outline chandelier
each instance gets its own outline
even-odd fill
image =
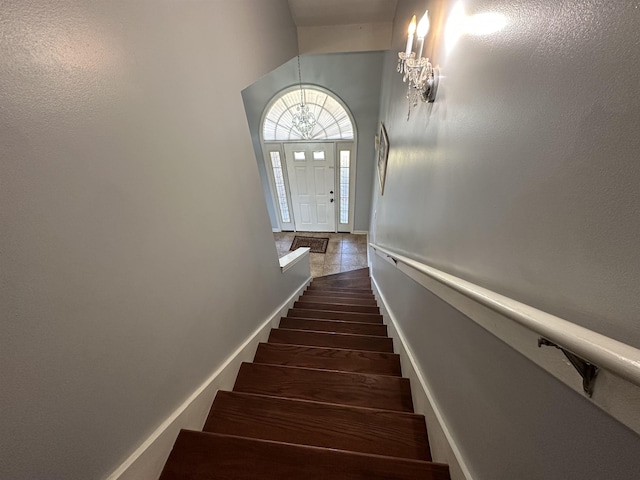
[[[424,45],[424,41],[429,29],[428,11],[426,11],[416,28],[416,16],[414,15],[410,23],[408,30],[408,38],[405,52],[398,52],[398,58],[397,72],[403,74],[403,81],[408,84],[407,97],[409,101],[409,108],[407,119],[408,120],[411,112],[411,108],[417,106],[419,100],[425,102],[434,103],[438,85],[438,71],[433,67],[428,58],[422,56]],[[418,53],[413,52],[413,39],[417,29]]]
[[[300,92],[300,103],[296,109],[296,113],[293,115],[292,122],[293,127],[299,132],[303,139],[310,139],[312,131],[316,124],[315,116],[309,110],[309,106],[305,104],[304,90],[302,86],[300,61],[300,57],[298,54],[298,68]]]

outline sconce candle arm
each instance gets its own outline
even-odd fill
[[[434,103],[437,90],[439,73],[430,62],[428,58],[422,57],[425,38],[429,28],[428,12],[425,13],[417,27],[418,49],[418,55],[411,51],[413,44],[413,35],[416,29],[415,24],[415,14],[413,17],[408,30],[408,38],[406,52],[398,52],[398,58],[397,72],[403,74],[403,81],[408,84],[407,98],[409,99],[409,110],[407,120],[409,118],[412,106],[416,107],[420,99],[425,102]]]

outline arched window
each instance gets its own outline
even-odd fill
[[[271,104],[266,114],[263,125],[263,141],[272,141],[354,140],[354,129],[349,115],[343,106],[333,97],[321,90],[307,86],[304,90],[305,103],[316,120],[316,124],[307,139],[293,126],[293,119],[301,100],[301,93],[299,87],[284,94]]]

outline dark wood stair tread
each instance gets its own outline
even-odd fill
[[[281,344],[260,343],[253,361],[258,363],[287,366],[371,374],[401,376],[401,366],[398,354],[354,350]]]
[[[302,308],[318,310],[322,310],[346,312],[364,313],[379,314],[379,306],[350,305],[345,304],[323,303],[308,302],[294,301],[294,308]]]
[[[370,279],[370,273],[368,268],[360,268],[362,269],[349,270],[349,271],[326,275],[318,277],[313,280],[326,280],[331,281],[336,280],[359,279],[363,278],[366,279]]]
[[[233,390],[243,392],[331,403],[409,412],[413,412],[413,408],[409,380],[405,378],[390,376],[321,370],[295,367],[269,365],[254,363],[242,363]]]
[[[371,293],[371,283],[367,280],[354,280],[334,281],[330,282],[326,281],[319,281],[313,280],[309,286],[310,288],[331,289],[342,289],[348,291],[363,291],[360,293]]]
[[[329,279],[338,279],[358,277],[370,277],[369,267],[365,267],[359,269],[351,270],[334,274],[325,275],[318,278]]]
[[[216,397],[203,430],[209,432],[235,435],[260,439],[383,455],[427,461],[431,460],[424,417],[420,415],[357,407],[282,398],[235,392],[219,391]]]
[[[373,293],[370,287],[363,287],[357,288],[340,286],[332,284],[315,284],[312,282],[307,288],[307,290],[310,290],[338,292],[360,294],[367,294],[372,295]]]
[[[339,277],[341,278],[327,276],[315,277],[312,282],[314,285],[337,285],[349,288],[371,288],[371,280],[369,276],[361,275],[353,275],[349,277]]]
[[[375,299],[353,298],[332,296],[310,295],[303,295],[298,298],[298,302],[323,303],[347,305],[376,306],[378,305]]]
[[[411,480],[449,480],[448,467],[443,464],[368,454],[347,452],[319,447],[304,446],[211,433],[182,430],[179,435],[159,480],[207,480],[220,479],[253,480],[257,478],[265,480],[335,480],[380,480],[384,479]]]
[[[292,330],[279,328],[271,330],[268,341],[270,343],[278,343],[315,346],[334,348],[340,348],[358,350],[393,353],[393,342],[391,338],[386,337],[352,334],[296,330]]]
[[[343,272],[350,276],[339,277],[332,275],[327,275],[313,278],[313,283],[317,285],[327,285],[340,284],[349,288],[361,288],[362,284],[366,288],[370,288],[371,284],[371,280],[369,275],[353,274],[350,272]]]
[[[325,297],[328,296],[344,298],[365,299],[371,300],[375,300],[375,296],[371,293],[363,293],[345,292],[344,290],[314,289],[307,289],[303,292],[305,296],[321,296]]]
[[[282,317],[279,324],[280,328],[341,333],[347,333],[365,335],[380,336],[387,337],[387,326],[383,324],[379,324],[333,320],[313,319],[309,319],[290,317]]]
[[[325,310],[317,310],[305,308],[290,308],[287,314],[288,317],[325,319],[332,320],[342,320],[346,321],[383,324],[382,315],[378,314],[359,313],[351,312],[340,312]]]

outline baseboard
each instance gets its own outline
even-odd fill
[[[449,464],[451,480],[474,480],[455,441],[442,414],[428,382],[424,377],[419,366],[416,361],[401,329],[391,310],[388,308],[386,300],[375,279],[372,276],[372,284],[374,293],[379,302],[380,309],[389,331],[389,336],[393,338],[395,351],[400,355],[403,376],[409,378],[411,385],[414,408],[415,412],[425,416],[428,429],[428,433],[432,456],[434,461]]]
[[[350,233],[357,235],[365,235],[369,233],[367,230],[354,230]]]
[[[218,390],[232,388],[241,363],[245,361],[252,361],[259,343],[267,340],[271,328],[275,326],[280,317],[285,316],[287,311],[311,281],[311,277],[302,285],[249,336],[246,341],[235,350],[218,369],[183,402],[113,473],[108,476],[106,480],[156,480],[159,476],[172,448],[180,429],[188,429],[201,430],[204,424],[213,401]]]
[[[281,228],[272,228],[272,232],[277,233],[282,232]]]

